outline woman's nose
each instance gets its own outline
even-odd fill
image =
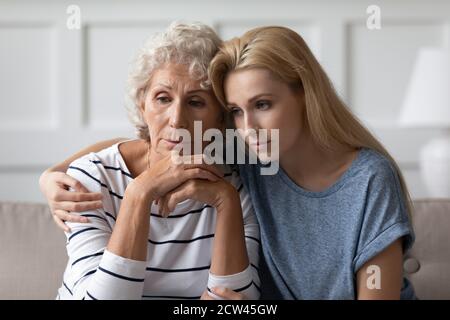
[[[247,131],[257,130],[257,125],[255,120],[253,116],[252,115],[247,113],[244,117],[244,129],[247,133]]]
[[[170,119],[170,126],[176,129],[181,128],[187,128],[187,122],[188,122],[186,113],[182,103],[180,102],[176,102],[171,106]]]
[[[257,136],[259,128],[257,122],[252,115],[247,114],[244,118],[244,133],[247,139],[251,142],[257,140]]]

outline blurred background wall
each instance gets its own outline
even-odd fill
[[[213,26],[225,40],[255,26],[276,24],[291,27],[302,35],[331,78],[340,95],[349,106],[386,146],[399,163],[414,198],[428,196],[419,173],[418,158],[420,148],[439,132],[434,129],[405,129],[398,126],[398,118],[418,50],[424,46],[444,47],[450,43],[450,1],[439,0],[421,1],[308,0],[276,1],[257,0],[185,1],[179,0],[139,1],[135,0],[123,1],[90,0],[58,1],[19,0],[0,1],[0,200],[44,201],[38,187],[39,174],[47,167],[61,160],[82,147],[103,139],[122,136],[135,136],[124,109],[124,91],[129,61],[146,37],[165,28],[172,20],[200,21]],[[381,29],[370,30],[366,23],[371,14],[366,11],[370,5],[378,5],[381,16]],[[74,11],[67,9],[71,4],[80,9],[81,29],[69,29],[66,24]]]

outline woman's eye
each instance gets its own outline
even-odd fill
[[[165,104],[170,102],[170,98],[166,96],[160,96],[156,98],[157,101],[162,104]]]
[[[189,103],[190,106],[197,107],[202,107],[206,104],[202,101],[194,100],[190,100]]]
[[[233,117],[236,117],[242,114],[242,110],[239,108],[231,108],[230,112]]]
[[[256,106],[257,109],[260,110],[267,110],[269,107],[270,109],[271,103],[268,101],[257,101]]]

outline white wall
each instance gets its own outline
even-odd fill
[[[101,0],[55,1],[0,1],[0,200],[44,201],[39,191],[37,179],[42,170],[80,148],[98,140],[120,136],[133,136],[133,130],[127,120],[123,105],[123,95],[128,61],[133,53],[147,36],[166,27],[173,19],[196,20],[211,24],[225,38],[240,34],[247,29],[257,25],[279,24],[291,27],[303,36],[329,74],[340,94],[354,111],[376,134],[400,163],[414,197],[425,197],[426,193],[418,172],[418,149],[431,137],[437,134],[433,130],[398,129],[396,121],[418,48],[422,46],[443,46],[450,41],[450,1],[368,1],[356,0],[334,1],[317,0],[277,1],[254,0],[238,1],[187,1],[177,0],[155,1],[105,1]],[[366,8],[373,3],[381,8],[382,30],[368,30],[366,26]],[[82,30],[68,30],[66,9],[70,3],[81,7]]]

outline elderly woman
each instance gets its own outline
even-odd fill
[[[203,130],[224,127],[223,112],[207,81],[207,68],[221,41],[211,28],[201,24],[172,24],[165,32],[151,39],[140,51],[129,79],[131,102],[130,114],[140,139],[118,143],[97,153],[91,153],[72,162],[67,172],[72,180],[66,183],[74,188],[73,199],[79,199],[80,189],[91,192],[94,198],[101,194],[103,201],[97,210],[83,211],[84,207],[78,207],[79,214],[88,223],[66,222],[72,231],[67,233],[67,249],[69,258],[62,285],[57,295],[61,299],[121,299],[166,298],[196,299],[211,293],[212,288],[218,286],[231,288],[254,300],[259,297],[259,280],[257,271],[259,242],[259,229],[248,197],[236,173],[227,168],[221,170],[211,165],[172,162],[171,151],[180,141],[177,129],[184,129],[193,134],[194,121],[201,121]],[[79,180],[77,185],[70,182]],[[165,205],[161,208],[162,198]]]

